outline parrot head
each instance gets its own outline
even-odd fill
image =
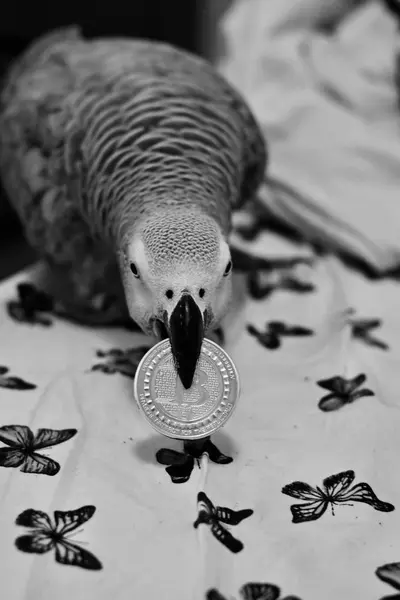
[[[214,219],[200,212],[174,208],[140,221],[127,237],[123,248],[121,269],[127,303],[130,314],[146,334],[154,334],[160,339],[169,338],[176,368],[183,386],[187,389],[191,387],[204,336],[218,325],[228,309],[231,296],[231,279],[232,261],[226,237]]]

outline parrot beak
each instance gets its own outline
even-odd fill
[[[184,293],[175,307],[169,319],[168,329],[172,352],[177,370],[178,375],[185,389],[189,389],[192,384],[204,337],[204,326],[202,314],[198,306],[190,294]]]

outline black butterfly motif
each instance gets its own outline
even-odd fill
[[[53,429],[39,429],[35,436],[29,427],[21,425],[9,425],[0,427],[0,441],[9,446],[0,448],[0,466],[8,468],[20,468],[20,472],[27,473],[40,474],[52,476],[56,475],[60,469],[59,463],[52,459],[37,452],[37,451],[57,445],[69,440],[76,435],[77,429],[51,430]]]
[[[294,242],[303,243],[305,238],[292,226],[280,220],[271,213],[266,214],[264,205],[260,210],[258,204],[253,204],[250,209],[251,213],[247,216],[251,216],[251,220],[245,224],[237,224],[235,227],[235,231],[243,240],[250,241],[256,240],[262,232],[271,232]],[[268,187],[271,183],[270,179],[267,183]]]
[[[398,0],[384,0],[384,3],[388,9],[396,19],[400,20],[400,1]]]
[[[355,471],[349,470],[328,477],[324,479],[322,489],[318,486],[315,488],[303,482],[297,481],[287,485],[282,488],[282,493],[289,496],[306,501],[306,503],[292,505],[290,508],[293,517],[292,523],[300,523],[317,520],[324,514],[330,503],[332,511],[332,515],[334,515],[334,505],[342,504],[352,506],[351,502],[358,502],[367,504],[371,506],[376,510],[384,512],[390,512],[394,510],[394,506],[392,504],[379,500],[373,491],[369,484],[362,482],[350,487],[355,478]]]
[[[265,323],[265,331],[261,332],[254,326],[250,324],[247,327],[249,334],[253,336],[266,348],[271,350],[278,349],[281,345],[281,337],[286,336],[292,336],[297,337],[310,336],[314,335],[313,330],[305,327],[288,325],[280,321],[273,321]]]
[[[300,264],[312,264],[312,259],[306,257],[288,258],[284,257],[280,258],[273,258],[269,259],[253,255],[233,246],[231,252],[234,269],[236,273],[247,273],[247,285],[250,296],[256,300],[262,299],[268,297],[274,290],[283,289],[301,293],[311,292],[316,288],[313,284],[299,280],[293,273],[293,268]],[[267,276],[267,282],[263,283],[264,276]],[[272,281],[271,272],[275,273]]]
[[[188,481],[191,475],[196,459],[198,467],[200,467],[199,460],[203,453],[207,453],[211,461],[218,464],[228,464],[232,462],[232,458],[221,453],[217,447],[211,441],[209,437],[204,439],[195,441],[184,441],[184,453],[171,449],[163,448],[157,451],[156,456],[157,461],[163,465],[169,465],[165,470],[169,475],[173,483],[184,483]]]
[[[321,380],[317,382],[317,385],[331,392],[330,394],[326,395],[319,401],[318,405],[321,410],[325,412],[328,412],[340,409],[344,406],[352,403],[360,398],[374,396],[374,392],[368,388],[359,389],[366,381],[366,374],[360,374],[351,379],[346,379],[340,376],[335,376],[325,380]]]
[[[239,593],[241,600],[301,600],[296,596],[290,595],[283,598],[280,597],[281,592],[279,587],[275,585],[267,583],[247,583],[240,588]],[[206,594],[206,600],[228,600],[222,594],[215,589],[211,589]]]
[[[4,366],[0,366],[0,387],[8,389],[22,391],[26,391],[36,389],[37,386],[24,380],[21,378],[14,376],[8,376],[9,369]]]
[[[102,564],[93,554],[70,541],[71,534],[91,518],[97,509],[93,506],[87,505],[71,511],[54,511],[54,521],[44,512],[32,509],[25,510],[16,518],[16,525],[31,528],[29,534],[18,537],[15,542],[17,548],[22,551],[28,553],[43,554],[55,549],[55,560],[60,564],[80,567],[89,570],[102,570]]]
[[[50,314],[58,318],[65,319],[78,325],[83,326],[87,326],[86,318],[80,318],[70,312],[66,312],[64,308],[58,303],[54,299],[51,295],[38,289],[32,283],[22,283],[17,286],[18,300],[14,300],[7,303],[7,310],[10,317],[16,321],[23,323],[34,325],[35,324],[47,327],[51,326],[54,322],[45,315]],[[128,331],[141,332],[140,328],[131,318],[116,320],[109,324],[105,323],[100,324],[101,327],[108,327],[122,328]],[[113,300],[113,296],[104,298],[104,310],[108,309]],[[95,327],[94,322],[90,326]]]
[[[52,297],[46,293],[37,289],[32,283],[22,283],[17,285],[18,300],[14,300],[7,303],[7,310],[10,317],[16,321],[33,325],[36,324],[48,327],[52,325],[52,320],[42,314],[52,313],[54,307],[54,303]]]
[[[376,569],[375,573],[380,580],[392,586],[396,590],[400,592],[400,563],[399,562],[395,563],[391,563],[383,565]],[[381,600],[400,600],[400,593],[381,598]]]
[[[372,336],[370,332],[375,329],[381,326],[382,322],[380,319],[353,319],[349,322],[352,330],[352,334],[353,338],[363,341],[366,344],[373,347],[379,348],[383,350],[388,350],[389,346],[384,342]]]
[[[238,273],[242,273],[253,274],[259,272],[286,271],[292,269],[300,264],[304,264],[311,265],[313,262],[312,258],[304,257],[289,258],[285,257],[267,258],[254,255],[247,252],[237,247],[233,246],[231,248],[231,253],[234,271]]]
[[[251,516],[254,511],[250,509],[246,509],[237,511],[224,507],[215,507],[211,501],[204,492],[199,492],[197,499],[199,506],[198,516],[194,524],[195,529],[201,524],[205,524],[209,526],[214,537],[233,553],[239,553],[244,547],[241,541],[235,538],[221,523],[232,525],[238,525],[242,520]]]
[[[114,348],[107,351],[97,351],[95,355],[99,358],[103,358],[108,359],[103,363],[98,363],[92,366],[91,371],[99,371],[106,374],[113,374],[118,373],[133,379],[140,361],[150,348],[150,347],[141,346],[123,350]]]
[[[291,272],[287,270],[282,270],[281,272],[277,272],[277,277],[275,281],[267,281],[266,283],[262,283],[262,273],[259,271],[254,271],[249,275],[248,286],[250,296],[255,300],[259,300],[267,298],[274,292],[280,290],[284,290],[299,293],[309,293],[315,291],[315,286],[311,283],[300,279]]]
[[[227,600],[225,596],[224,596],[214,588],[212,588],[206,592],[206,600]]]

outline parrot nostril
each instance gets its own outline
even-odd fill
[[[165,294],[168,299],[172,299],[173,297],[173,291],[170,289],[168,289]]]
[[[203,298],[205,294],[205,292],[204,288],[200,288],[199,293],[200,298]]]

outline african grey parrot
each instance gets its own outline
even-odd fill
[[[266,146],[260,128],[243,98],[204,59],[160,42],[125,39],[84,39],[77,27],[71,27],[46,34],[18,58],[7,73],[0,97],[0,173],[4,188],[23,225],[27,240],[49,267],[58,282],[56,299],[64,315],[87,324],[108,324],[130,316],[145,333],[170,338],[177,371],[186,390],[191,386],[204,335],[215,328],[228,309],[231,293],[231,256],[228,242],[232,212],[254,197],[265,173],[267,157]]]

